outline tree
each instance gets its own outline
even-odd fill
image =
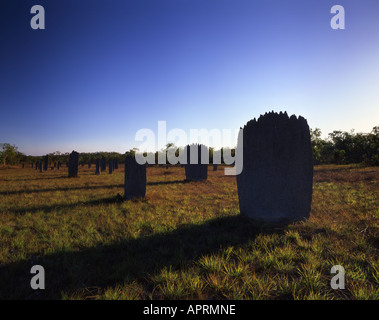
[[[319,128],[315,128],[314,130],[310,128],[311,145],[313,150],[313,155],[314,161],[315,163],[319,163],[321,159],[322,140],[321,137],[321,131]]]
[[[361,133],[354,133],[354,129],[349,132],[334,131],[328,135],[333,146],[334,159],[331,161],[338,164],[343,163],[361,163],[377,165],[379,158],[379,138],[378,127],[374,127],[371,133],[367,134]]]
[[[135,157],[136,152],[139,151],[139,150],[140,149],[135,147],[133,148],[128,151],[126,151],[124,155],[127,157],[131,156],[134,157]]]
[[[368,164],[377,165],[379,165],[379,126],[375,126],[372,131],[372,132],[367,135],[367,139],[366,146],[367,144],[364,162]]]
[[[0,144],[1,152],[1,159],[4,165],[9,164],[15,164],[16,158],[18,151],[18,147],[14,145],[12,145],[8,143],[2,143]]]

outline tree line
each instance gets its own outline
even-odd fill
[[[313,130],[310,128],[311,138],[311,142],[313,150],[314,164],[352,164],[375,165],[379,165],[379,126],[375,126],[370,133],[355,133],[353,129],[350,132],[334,131],[328,135],[328,139],[321,139],[321,130],[317,128]]]
[[[353,129],[351,132],[335,131],[329,134],[326,139],[321,139],[321,130],[318,128],[310,129],[311,143],[313,151],[314,164],[348,164],[353,163],[367,165],[379,165],[379,126],[375,126],[370,133],[355,133]],[[4,165],[12,165],[31,164],[37,161],[43,161],[43,156],[28,156],[19,151],[17,146],[6,143],[0,143],[0,163]],[[104,157],[107,161],[116,159],[120,162],[124,162],[126,155],[139,150],[135,148],[122,154],[115,152],[105,152],[83,153],[79,153],[79,163],[86,164],[89,162],[95,163],[96,159]],[[69,158],[69,153],[62,153],[57,151],[49,154],[49,163],[54,163],[59,161],[62,163],[67,163]],[[172,148],[176,149],[175,155],[179,155],[179,149],[184,147],[177,148],[174,144],[170,143],[161,152],[165,152]],[[216,149],[209,147],[209,162],[213,163],[213,154]],[[233,157],[235,154],[235,149],[228,149]],[[156,163],[158,163],[158,150],[155,154]],[[221,149],[222,154],[227,149]]]

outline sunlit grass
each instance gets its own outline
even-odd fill
[[[276,226],[254,223],[239,215],[236,178],[223,176],[222,168],[215,172],[210,169],[208,180],[204,182],[185,183],[184,169],[179,167],[162,168],[149,166],[146,200],[118,201],[117,194],[123,195],[124,174],[122,166],[112,174],[95,175],[93,170],[80,168],[80,178],[68,179],[65,168],[40,173],[32,169],[14,169],[0,170],[0,298],[35,299],[187,299],[378,299],[379,275],[379,200],[378,168],[316,166],[311,215],[308,220],[284,226]],[[46,272],[46,289],[37,295],[30,287],[30,267],[35,264],[44,265]],[[330,286],[332,265],[343,265],[346,272],[346,290],[333,290]]]

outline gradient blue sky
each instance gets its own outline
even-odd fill
[[[139,144],[133,140],[138,129],[147,128],[157,131],[158,120],[167,120],[167,129],[180,128],[189,133],[189,129],[237,129],[251,119],[271,110],[305,116],[311,128],[320,127],[324,137],[334,130],[368,132],[379,123],[379,0],[341,0],[151,0],[59,0],[39,1],[2,0],[0,6],[0,142],[16,144],[21,152],[32,155],[40,155],[56,151],[71,152],[117,151],[122,153]],[[46,30],[32,30],[30,26],[30,8],[36,4],[43,5],[46,12]],[[331,7],[336,4],[344,5],[346,15],[346,30],[334,30],[330,28]]]

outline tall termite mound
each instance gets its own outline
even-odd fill
[[[312,197],[313,171],[313,158],[309,127],[305,118],[293,115],[289,117],[286,112],[275,113],[271,112],[261,116],[257,120],[253,119],[246,124],[243,129],[243,169],[241,174],[237,175],[237,183],[240,209],[241,213],[253,219],[270,222],[289,221],[296,221],[308,218],[310,213]]]

